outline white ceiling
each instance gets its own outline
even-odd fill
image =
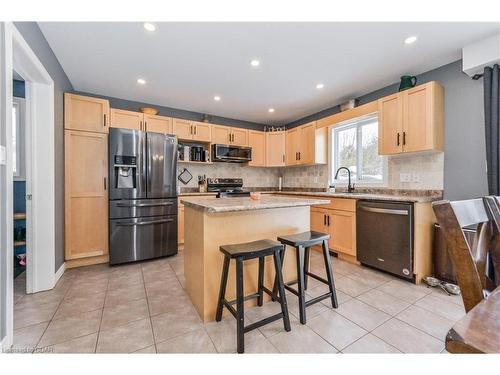
[[[146,32],[140,22],[75,22],[71,23],[43,22],[39,26],[76,90],[261,123],[289,122],[332,106],[348,98],[357,97],[398,81],[403,73],[418,74],[457,60],[461,57],[461,47],[500,31],[500,23],[157,23],[157,32]],[[410,35],[418,36],[417,42],[412,45],[405,45],[403,40]],[[258,58],[262,64],[256,69],[249,65],[252,58]],[[135,81],[140,77],[146,79],[148,84],[140,86]],[[315,86],[320,82],[326,85],[319,91]],[[221,95],[222,101],[213,101],[214,95]],[[275,108],[275,114],[267,113],[270,107]]]

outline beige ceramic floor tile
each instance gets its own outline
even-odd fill
[[[319,335],[339,350],[341,350],[367,333],[364,329],[345,318],[339,314],[331,310],[329,310],[313,318],[307,322],[307,326],[309,327]]]
[[[148,297],[149,310],[151,316],[160,315],[158,314],[174,311],[183,308],[187,310],[193,310],[194,308],[190,299],[186,296],[170,296],[161,295],[154,297]]]
[[[101,293],[96,293],[82,296],[65,298],[60,305],[53,319],[60,319],[66,316],[74,315],[75,313],[92,311],[103,308],[105,296],[106,292],[99,292]]]
[[[331,345],[307,326],[299,324],[292,324],[292,330],[289,332],[283,332],[273,336],[268,339],[279,352],[284,353],[335,353],[338,351]]]
[[[136,351],[131,354],[157,354],[155,345],[152,345],[147,347]]]
[[[108,286],[108,279],[101,279],[96,281],[90,282],[84,282],[80,283],[76,282],[70,289],[64,298],[71,298],[85,296],[92,294],[105,292]]]
[[[55,313],[59,305],[59,301],[55,303],[49,303],[30,307],[20,308],[14,308],[14,329],[21,328],[37,324],[51,320]]]
[[[373,289],[356,297],[361,301],[386,313],[393,316],[397,314],[409,306],[410,306],[410,303],[399,299],[391,295],[376,289]]]
[[[342,277],[337,277],[335,281],[335,285],[337,289],[351,296],[351,297],[355,297],[372,289],[374,287],[368,283],[361,280],[357,279],[356,280],[346,276]]]
[[[102,313],[102,310],[90,311],[92,312],[78,313],[72,316],[68,316],[58,320],[51,321],[46,331],[40,341],[39,346],[43,347],[67,341],[71,339],[87,335],[98,331]]]
[[[105,303],[105,307],[108,307],[133,301],[146,298],[146,294],[145,290],[144,285],[139,285],[122,288],[119,288],[107,291],[106,296]]]
[[[39,324],[38,324],[14,330],[13,335],[13,348],[29,348],[34,349],[38,343],[49,323],[50,322],[44,322]]]
[[[451,321],[439,315],[433,313],[427,310],[414,305],[413,305],[396,316],[398,319],[403,321],[427,333],[444,342],[448,331],[450,330],[454,323]]]
[[[415,305],[423,308],[434,313],[452,321],[455,322],[462,318],[465,314],[465,310],[463,306],[456,304],[452,302],[448,302],[442,299],[431,294],[431,295],[426,296],[415,303]]]
[[[429,335],[395,318],[393,318],[382,325],[371,333],[397,349],[405,353],[439,353],[444,347],[444,343]]]
[[[367,330],[370,331],[377,327],[389,319],[391,316],[364,303],[356,299],[353,299],[339,306],[339,307],[336,311],[343,316]]]
[[[133,321],[144,319],[149,317],[148,307],[146,298],[125,303],[104,308],[100,329],[101,331],[129,323]]]
[[[393,280],[378,287],[377,289],[383,292],[391,295],[399,299],[401,299],[410,303],[414,303],[418,300],[424,297],[432,291],[422,286],[418,286],[405,281],[399,280]]]
[[[392,346],[383,341],[377,337],[371,334],[367,334],[346,348],[341,352],[351,354],[359,354],[363,353],[367,354],[378,353],[382,354],[397,353],[402,353]]]
[[[89,335],[81,337],[71,340],[57,344],[41,348],[44,352],[51,353],[73,353],[71,354],[80,353],[94,353],[95,351],[98,334],[94,333]]]
[[[151,317],[156,342],[161,342],[174,337],[199,329],[203,327],[201,320],[196,312],[192,310],[185,310],[179,309],[178,311],[174,310]]]
[[[195,331],[189,332],[157,344],[157,353],[212,353],[216,352],[215,348],[210,338],[204,329],[202,328]]]
[[[154,344],[153,335],[149,318],[132,322],[128,324],[116,327],[99,333],[97,348],[97,353],[130,353]]]

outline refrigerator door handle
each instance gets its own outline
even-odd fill
[[[118,226],[138,226],[149,225],[166,223],[174,221],[174,219],[165,219],[161,220],[156,220],[144,222],[133,223],[119,222],[115,224]]]
[[[170,206],[174,204],[174,202],[164,202],[160,203],[149,203],[129,204],[125,204],[119,203],[115,206],[120,207],[147,207],[166,206]]]

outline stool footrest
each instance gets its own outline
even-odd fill
[[[305,271],[305,274],[321,282],[322,282],[327,285],[329,284],[327,280],[313,273],[307,271],[306,273]]]
[[[332,296],[332,293],[330,292],[328,292],[324,294],[311,299],[311,300],[305,302],[305,305],[308,306],[309,306],[316,303],[321,301]]]
[[[244,297],[243,300],[245,301],[258,298],[259,296],[259,294],[257,293],[255,293]],[[237,303],[237,302],[236,298],[235,300],[227,301],[226,302],[231,305],[233,305]]]
[[[235,308],[226,300],[224,299],[222,302],[223,304],[236,319],[237,317],[237,312]]]
[[[244,327],[244,331],[245,333],[263,326],[267,324],[283,318],[283,314],[282,313],[278,313],[269,317],[268,317]]]

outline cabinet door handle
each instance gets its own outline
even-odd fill
[[[105,176],[103,179],[104,190],[106,191],[107,189],[107,179]]]
[[[106,127],[107,126],[106,115],[105,113],[103,116],[103,126]]]
[[[331,216],[327,215],[327,225],[329,228],[330,224],[330,217]]]
[[[143,130],[142,120],[141,122],[140,120],[140,130]]]
[[[301,152],[298,153],[299,159],[300,161],[301,159]]]
[[[397,146],[401,145],[400,144],[400,134],[398,131],[397,136]]]
[[[194,135],[198,134],[197,133],[197,125],[194,125]]]
[[[406,143],[406,132],[403,132],[403,145],[407,144]]]
[[[324,213],[324,226],[326,226],[326,219],[327,221],[326,216]]]
[[[285,161],[285,156],[283,153],[282,160],[283,164]]]
[[[148,122],[144,121],[144,130],[147,131],[147,123]]]
[[[190,125],[190,133],[192,136],[193,132],[193,127],[194,126]]]

